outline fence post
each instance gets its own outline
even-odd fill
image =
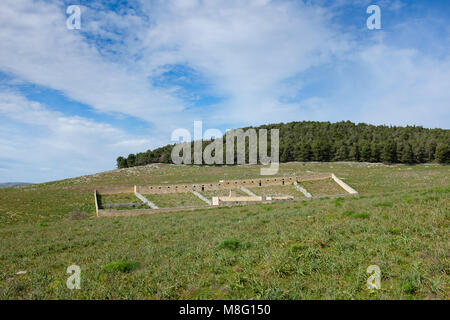
[[[94,190],[94,193],[95,205],[97,218],[99,215],[99,210],[98,203],[97,194],[97,190]]]

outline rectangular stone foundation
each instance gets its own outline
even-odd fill
[[[133,193],[144,198],[141,194],[161,194],[182,193],[191,192],[195,194],[204,191],[231,190],[238,188],[252,187],[252,188],[272,186],[281,186],[293,184],[299,182],[323,180],[331,178],[345,190],[347,194],[330,195],[330,197],[354,195],[358,192],[339,179],[333,173],[327,173],[312,176],[300,177],[295,176],[291,177],[277,177],[273,178],[221,181],[217,183],[176,184],[172,185],[163,185],[125,186],[103,187],[94,191],[97,217],[118,216],[124,216],[170,212],[179,211],[193,211],[203,209],[217,208],[219,206],[227,206],[277,202],[284,201],[318,198],[321,197],[309,197],[301,198],[290,196],[276,196],[264,197],[260,196],[214,197],[210,200],[206,199],[209,203],[205,206],[189,207],[158,208],[156,206],[152,209],[117,210],[103,209],[98,208],[97,194],[102,194]]]

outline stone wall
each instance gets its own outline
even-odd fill
[[[100,209],[98,213],[98,217],[103,217],[124,216],[132,216],[146,214],[150,214],[170,212],[183,211],[193,211],[201,209],[205,209],[212,208],[211,206],[205,206],[201,207],[188,207],[170,208],[148,209],[136,209],[124,210],[104,209]]]
[[[97,193],[99,194],[106,195],[111,194],[130,193],[134,193],[134,186],[106,186],[102,187],[98,187],[97,189]]]
[[[157,185],[116,186],[103,186],[97,188],[97,193],[102,195],[126,193],[133,193],[137,192],[141,194],[158,194],[179,193],[196,191],[197,192],[207,191],[226,190],[234,189],[242,187],[259,187],[279,185],[290,185],[296,181],[300,182],[305,181],[324,180],[332,177],[331,173],[325,173],[312,176],[306,176],[300,177],[296,176],[288,177],[261,178],[238,180],[227,180],[222,182],[214,183],[177,184]]]
[[[292,177],[260,178],[240,180],[229,180],[217,183],[207,183],[185,184],[157,185],[136,185],[136,191],[142,194],[160,194],[175,193],[197,191],[197,192],[206,191],[226,190],[244,187],[259,187],[278,185],[289,185],[296,181],[307,181],[322,180],[330,178],[331,174],[327,173],[318,175],[302,177]]]
[[[340,179],[338,178],[333,174],[331,174],[331,178],[345,190],[349,193],[352,194],[358,194],[358,192],[352,188]]]

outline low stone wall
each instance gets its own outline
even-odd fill
[[[349,193],[352,194],[358,194],[358,192],[352,188],[340,179],[338,178],[333,174],[331,174],[331,178],[345,190]]]
[[[267,195],[266,200],[271,200],[276,201],[280,200],[281,201],[288,200],[292,200],[295,198],[292,196],[268,196]]]
[[[142,194],[164,194],[171,193],[190,192],[194,191],[198,192],[207,191],[226,190],[244,187],[258,187],[278,185],[289,185],[296,181],[307,181],[322,180],[331,178],[331,173],[321,174],[312,176],[300,177],[285,177],[248,179],[242,180],[229,180],[217,183],[207,183],[185,184],[159,185],[136,185],[136,191]]]
[[[240,180],[229,180],[217,183],[206,183],[184,184],[156,185],[117,186],[103,186],[96,189],[98,194],[106,195],[110,194],[131,193],[137,192],[141,194],[157,194],[178,193],[196,191],[198,192],[205,191],[228,190],[243,187],[250,187],[267,186],[292,184],[294,182],[321,180],[331,178],[331,174],[329,173],[310,176],[299,177],[298,176],[290,177],[260,178]]]
[[[155,204],[146,198],[136,191],[134,193],[137,198],[141,200],[144,204],[148,205],[150,208],[155,209],[159,209]]]
[[[176,208],[142,209],[119,210],[100,209],[98,213],[98,217],[104,217],[125,216],[133,216],[145,214],[152,214],[169,212],[184,211],[193,211],[201,209],[208,209],[214,207],[208,206],[201,207],[180,207]]]
[[[307,198],[312,198],[312,195],[304,188],[300,186],[299,186],[297,182],[294,182],[294,187],[299,191],[304,194]]]
[[[208,199],[199,193],[200,192],[195,191],[191,191],[193,194],[203,201],[209,205],[212,205],[211,200]]]
[[[139,203],[113,203],[109,204],[102,204],[102,209],[117,208],[124,208],[128,207],[131,208],[141,206],[143,206]]]
[[[222,202],[261,202],[263,199],[263,197],[259,196],[246,196],[232,197],[228,197],[224,196],[226,197],[219,197],[219,204]]]
[[[239,188],[246,189],[246,187],[259,187],[296,184],[297,182],[323,180],[331,178],[335,181],[350,194],[357,194],[357,192],[335,176],[334,174],[328,173],[311,176],[305,176],[301,177],[295,176],[289,177],[259,178],[255,179],[235,180],[222,181],[218,183],[175,184],[171,185],[116,186],[108,187],[101,187],[94,191],[97,216],[124,216],[176,211],[186,211],[209,208],[213,208],[219,205],[223,205],[227,206],[257,203],[272,203],[272,201],[286,201],[299,198],[295,196],[293,197],[273,197],[269,199],[265,199],[257,196],[239,197],[212,197],[218,202],[212,201],[215,206],[191,207],[165,208],[161,209],[155,206],[151,209],[117,210],[99,209],[97,194],[109,195],[107,194],[134,193],[141,199],[146,199],[141,194],[163,194],[191,192],[195,194],[199,192],[206,191],[229,190]],[[344,196],[342,195],[333,195],[336,196]],[[305,199],[312,199],[310,197]]]
[[[190,207],[185,207],[150,209],[138,209],[124,210],[102,209],[98,209],[98,217],[104,217],[127,216],[136,216],[144,214],[154,214],[161,213],[182,211],[186,212],[199,210],[202,209],[213,209],[219,206],[212,206]],[[279,202],[295,200],[296,198],[292,199],[280,199],[264,200],[257,202],[254,201],[248,202],[237,201],[233,202],[221,202],[220,205],[228,207],[236,205],[248,205],[257,203],[262,204],[270,204],[275,202]],[[317,199],[322,198],[329,198],[331,199],[339,197],[346,197],[353,196],[353,194],[346,193],[344,194],[339,194],[327,196],[328,195],[314,197],[310,198],[302,198],[305,200]]]
[[[241,186],[240,189],[241,190],[245,193],[249,195],[249,196],[253,196],[256,197],[257,195],[245,187]]]
[[[134,193],[134,186],[106,186],[104,187],[100,187],[96,189],[98,194],[105,195],[117,194],[126,193]]]

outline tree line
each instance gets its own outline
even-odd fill
[[[450,163],[450,130],[442,129],[429,129],[418,126],[405,126],[407,127],[381,125],[377,126],[363,123],[356,124],[349,121],[344,121],[335,123],[325,122],[303,121],[264,125],[257,127],[245,127],[244,131],[250,128],[259,129],[279,129],[280,157],[280,162],[299,161],[352,161],[414,164],[431,162],[444,163]],[[121,156],[117,158],[117,168],[124,168],[144,165],[154,163],[171,163],[171,154],[174,144],[170,144],[153,150],[149,150],[135,154],[130,154],[126,157]],[[270,154],[270,137],[268,142],[268,154]],[[203,141],[203,148],[211,142]],[[246,151],[248,156],[248,140]]]

